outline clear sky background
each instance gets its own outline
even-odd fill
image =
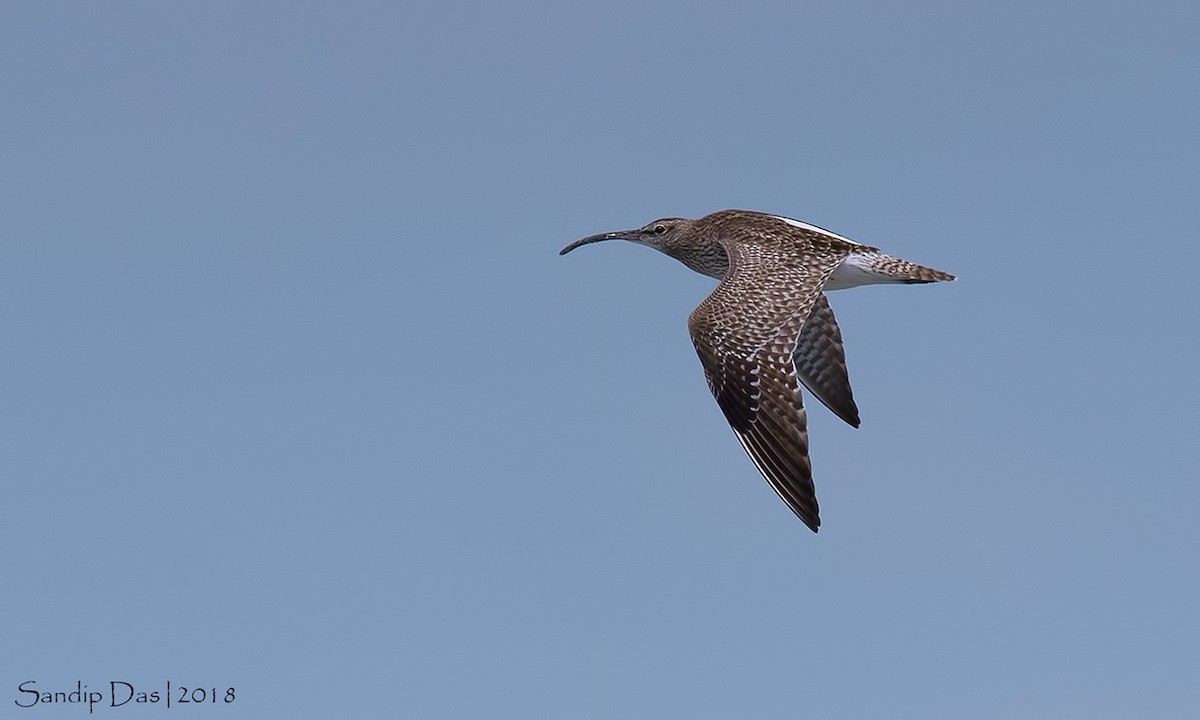
[[[191,717],[1185,718],[1200,708],[1199,249],[1200,8],[1194,3],[905,4],[889,3],[615,3],[4,3],[0,12],[3,198],[0,291],[3,325],[0,716],[19,718],[83,717],[80,706],[16,708],[22,681],[53,692],[123,681],[145,689],[236,687],[234,704],[192,709]],[[960,277],[953,285],[865,288],[833,294],[864,425],[855,431],[810,400],[812,454],[824,528],[813,536],[778,499],[740,449],[706,388],[685,319],[714,283],[647,249],[612,242],[558,257],[561,246],[586,235],[732,207],[784,213]],[[95,717],[160,717],[130,705]]]

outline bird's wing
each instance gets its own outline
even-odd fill
[[[799,381],[819,400],[835,414],[853,427],[859,427],[860,419],[849,380],[840,330],[825,293],[820,293],[802,327],[793,357]]]
[[[840,245],[806,239],[782,241],[772,236],[755,241],[722,242],[729,257],[729,268],[722,282],[689,317],[689,330],[713,394],[741,444],[772,487],[804,523],[815,532],[820,525],[819,509],[811,476],[806,421],[793,354],[804,324],[821,295],[823,284],[848,251]]]

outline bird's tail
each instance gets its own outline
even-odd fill
[[[825,287],[827,291],[871,284],[902,283],[908,284],[925,283],[955,280],[955,276],[942,271],[926,267],[876,251],[852,253],[835,269]]]

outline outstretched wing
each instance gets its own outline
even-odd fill
[[[860,424],[859,414],[850,385],[840,330],[826,296],[822,291],[818,296],[807,319],[802,327],[793,356],[799,380],[814,396],[839,417],[856,429]]]
[[[708,384],[740,443],[775,491],[814,533],[821,525],[808,452],[807,428],[794,353],[805,322],[822,296],[821,287],[848,251],[839,245],[807,240],[782,242],[769,236],[755,241],[722,242],[729,259],[729,268],[722,282],[689,317],[689,330],[703,366]]]

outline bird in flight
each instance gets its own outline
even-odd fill
[[[675,258],[693,270],[720,280],[717,288],[689,315],[689,330],[712,393],[743,448],[778,495],[814,533],[821,523],[809,456],[806,415],[799,386],[803,386],[842,420],[857,428],[861,422],[849,382],[841,334],[825,292],[869,284],[912,284],[955,280],[953,275],[899,259],[821,228],[785,217],[747,210],[724,210],[696,219],[664,217],[635,230],[601,233],[574,242],[560,250],[560,256],[584,245],[607,240],[625,240],[653,248]]]

